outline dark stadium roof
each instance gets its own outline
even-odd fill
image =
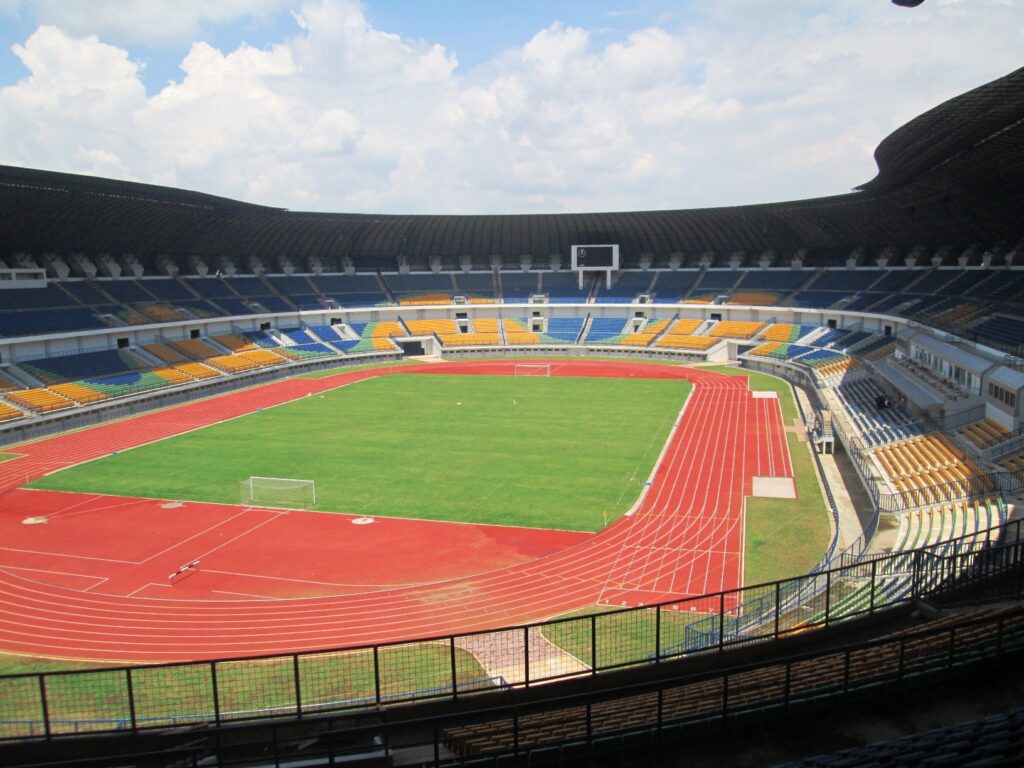
[[[301,270],[311,257],[320,257],[326,270],[339,270],[347,258],[360,269],[395,269],[400,256],[419,267],[438,255],[450,262],[468,255],[479,266],[496,254],[510,267],[525,253],[545,264],[552,253],[568,257],[570,244],[592,242],[620,242],[624,266],[634,266],[643,253],[664,261],[672,253],[685,253],[689,265],[704,252],[714,252],[721,263],[734,252],[744,252],[750,262],[767,250],[785,255],[806,249],[810,265],[840,262],[857,246],[876,252],[892,245],[902,253],[914,247],[1014,246],[1024,236],[1024,68],[933,108],[887,137],[875,150],[880,174],[851,194],[801,201],[714,209],[578,214],[459,216],[412,216],[291,212],[183,190],[0,165],[0,259],[16,252],[133,255],[151,272],[157,255],[169,255],[186,271],[185,258],[196,254],[208,262],[224,255],[241,261],[250,256],[260,257],[268,271],[275,271],[281,255]]]

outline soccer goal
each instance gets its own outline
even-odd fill
[[[514,376],[535,376],[550,377],[552,367],[550,363],[516,363],[514,366]]]
[[[316,505],[316,488],[314,480],[252,476],[240,482],[240,498],[242,503],[295,508],[308,508]]]

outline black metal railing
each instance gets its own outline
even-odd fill
[[[567,691],[550,687],[540,699],[482,700],[470,710],[450,708],[428,713],[406,713],[385,709],[370,713],[341,713],[318,716],[304,732],[296,721],[225,722],[217,729],[191,730],[178,741],[152,741],[117,743],[140,751],[99,756],[83,755],[72,761],[57,761],[46,765],[104,766],[112,764],[137,764],[155,766],[212,766],[247,763],[332,765],[354,760],[387,762],[400,755],[416,755],[416,763],[441,767],[497,761],[535,765],[587,761],[597,755],[637,749],[684,737],[691,728],[707,737],[709,727],[750,715],[761,721],[785,719],[848,702],[865,701],[927,686],[957,675],[968,680],[979,669],[1003,664],[1024,654],[1024,612],[1011,608],[937,620],[919,628],[845,646],[730,664],[711,670],[669,672],[652,680],[623,683],[610,688]]]
[[[1019,520],[1005,526],[913,551],[853,562],[805,576],[659,604],[486,631],[369,646],[247,658],[0,676],[0,739],[46,738],[73,733],[131,731],[185,724],[222,723],[279,716],[298,717],[329,712],[359,711],[394,703],[458,697],[508,687],[521,687],[632,666],[655,664],[684,655],[715,650],[810,630],[874,612],[962,582],[978,566],[1008,568],[1020,566]],[[483,674],[472,653],[483,645],[501,662],[501,677]]]

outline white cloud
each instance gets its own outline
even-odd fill
[[[466,73],[459,70],[457,54],[431,41],[410,41],[373,26],[355,0],[299,0],[293,33],[264,48],[223,49],[193,41],[182,59],[180,80],[147,97],[140,79],[141,67],[123,48],[106,43],[107,0],[100,1],[94,23],[66,11],[61,26],[42,26],[14,51],[30,74],[0,91],[0,162],[107,175],[175,185],[271,205],[341,211],[471,213],[692,207],[797,198],[843,192],[875,175],[872,150],[885,135],[925,109],[1018,67],[1023,14],[1020,1],[974,0],[968,4],[927,3],[914,11],[858,0],[806,0],[781,7],[774,0],[698,1],[683,28],[646,27],[601,46],[588,29],[553,22],[527,41]],[[180,29],[243,13],[241,1],[212,5],[182,0]],[[143,17],[133,34],[159,21],[163,3],[136,1]],[[251,6],[261,12],[281,6],[266,0]]]
[[[186,43],[195,39],[206,25],[227,23],[244,18],[264,18],[289,6],[287,0],[159,0],[24,0],[24,5],[30,6],[35,15],[45,24],[57,25],[75,35],[96,34],[122,44],[168,45]],[[10,3],[15,0],[1,0]]]

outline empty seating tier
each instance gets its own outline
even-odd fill
[[[438,337],[444,347],[474,346],[498,346],[502,344],[501,333],[492,333],[470,332],[469,333],[439,334]]]
[[[730,296],[726,303],[732,305],[767,306],[773,306],[779,304],[782,298],[780,294],[767,291],[737,291]]]
[[[165,363],[172,364],[183,362],[187,362],[188,358],[179,351],[165,344],[159,343],[143,344],[142,349],[155,357]]]
[[[499,318],[475,318],[472,322],[473,330],[478,333],[500,334]]]
[[[23,417],[24,413],[20,410],[4,402],[0,401],[0,422],[4,422]]]
[[[685,336],[694,335],[699,327],[702,325],[703,321],[698,319],[679,319],[675,321],[667,332],[668,335],[681,335]]]
[[[220,355],[221,353],[216,349],[203,341],[199,339],[184,339],[175,341],[168,342],[168,346],[181,353],[191,360],[200,360]]]
[[[76,403],[45,388],[34,388],[7,393],[5,397],[12,402],[37,413],[44,413],[74,407]]]
[[[818,326],[801,324],[779,323],[773,323],[761,334],[760,338],[765,341],[786,342],[794,342],[818,329]]]
[[[724,337],[742,339],[751,339],[761,331],[764,327],[764,323],[753,321],[720,321],[711,330],[709,335],[716,338],[722,338]]]
[[[132,371],[147,367],[144,362],[127,350],[105,350],[23,362],[19,362],[20,367],[45,384]]]
[[[455,321],[450,319],[432,319],[428,320],[415,320],[403,321],[410,334],[414,336],[423,335],[443,334],[448,335],[459,333],[459,328]]]
[[[960,429],[960,433],[978,447],[984,449],[1002,442],[1010,437],[1011,433],[998,423],[991,419],[986,418],[966,425]]]
[[[584,344],[617,344],[624,334],[624,330],[627,320],[623,317],[615,317],[611,318],[593,318],[585,339]]]
[[[691,351],[704,351],[709,349],[721,341],[718,339],[706,336],[702,336],[671,334],[663,336],[655,342],[655,346],[661,348],[677,349]]]
[[[920,506],[933,504],[993,491],[991,480],[946,437],[940,434],[931,434],[910,439],[875,449],[873,453],[884,474],[898,493],[903,494],[910,505]]]

